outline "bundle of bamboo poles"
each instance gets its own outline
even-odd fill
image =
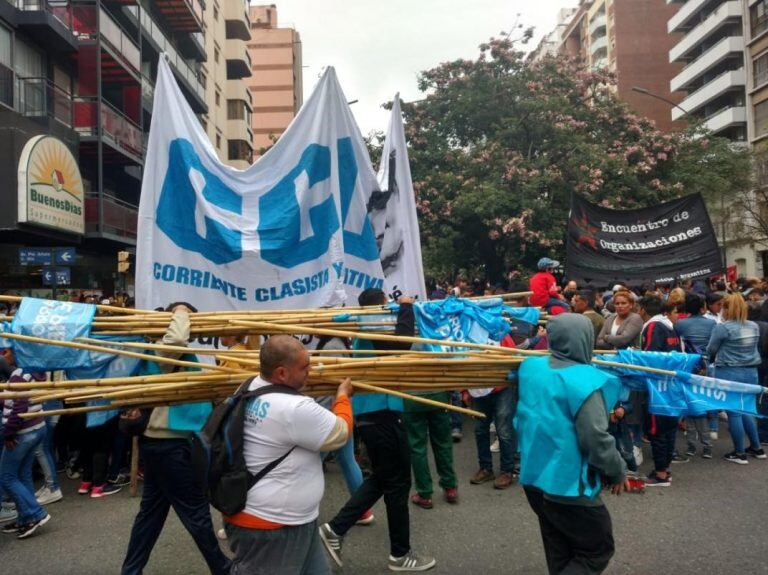
[[[382,321],[380,317],[366,321],[365,316],[378,316],[392,314],[386,306],[284,310],[254,310],[190,313],[190,334],[196,336],[245,335],[250,334],[262,335],[269,334],[269,330],[255,330],[239,323],[245,321],[266,324],[284,324],[299,325],[315,328],[341,329],[355,332],[373,330],[385,332],[394,330],[394,321]],[[164,334],[171,320],[171,312],[143,310],[97,305],[97,314],[92,323],[92,330],[94,334],[117,336],[142,336],[155,337]],[[509,300],[525,299],[532,292],[519,292],[494,296]],[[0,296],[0,301],[18,303],[22,298],[11,296]],[[9,321],[13,316],[4,316],[0,320]],[[542,322],[546,321],[546,316],[542,316]]]

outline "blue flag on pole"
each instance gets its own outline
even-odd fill
[[[72,341],[79,337],[89,337],[91,329],[91,325],[96,309],[94,305],[29,298],[24,298],[10,326],[11,333],[30,336],[42,337],[55,340]],[[22,368],[31,372],[65,369],[87,365],[89,360],[89,351],[65,347],[14,340],[12,346],[17,363]]]
[[[503,305],[500,298],[475,302],[467,299],[453,297],[442,300],[414,303],[415,317],[420,336],[426,338],[444,340],[464,341],[484,344],[490,341],[500,341],[509,330],[509,326],[501,314]],[[424,345],[434,351],[442,351],[442,345]]]

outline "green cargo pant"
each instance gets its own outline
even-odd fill
[[[416,492],[424,498],[431,498],[433,491],[433,485],[429,467],[427,443],[431,443],[437,471],[440,478],[439,483],[442,488],[457,488],[457,480],[453,465],[453,444],[451,435],[450,416],[446,410],[426,410],[422,411],[404,411],[403,416],[407,432]]]

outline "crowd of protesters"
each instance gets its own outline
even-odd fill
[[[506,282],[495,285],[460,277],[454,282],[429,283],[430,299],[531,291],[527,305],[541,307],[551,319],[564,313],[588,319],[589,341],[596,349],[613,350],[632,348],[648,351],[682,351],[702,355],[701,372],[737,382],[764,384],[768,370],[768,282],[748,278],[727,284],[719,281],[633,287],[620,283],[600,290],[571,281],[558,282],[554,273],[559,263],[543,257],[538,272],[528,280],[511,271]],[[329,426],[328,437],[308,436],[306,462],[319,453],[342,468],[351,499],[331,521],[301,535],[316,563],[318,541],[322,541],[332,558],[341,565],[342,540],[353,526],[375,522],[371,508],[380,496],[385,500],[391,547],[389,568],[400,571],[420,571],[436,565],[434,558],[410,549],[408,504],[428,511],[435,506],[435,488],[428,464],[429,446],[437,463],[438,487],[445,504],[458,505],[460,482],[453,465],[453,444],[463,439],[461,418],[440,409],[370,395],[352,398],[355,426],[340,424],[338,439]],[[81,481],[76,493],[96,500],[117,493],[127,484],[130,440],[118,431],[116,418],[99,421],[80,415],[21,418],[21,414],[62,407],[56,403],[35,404],[23,398],[2,402],[3,449],[0,458],[0,522],[5,532],[24,540],[52,518],[46,509],[64,497],[58,476]],[[724,459],[739,465],[767,457],[760,443],[768,440],[768,430],[753,417],[731,412],[681,418],[649,414],[646,396],[633,391],[617,399],[610,409],[608,429],[629,476],[639,477],[645,459],[651,467],[644,480],[648,487],[671,487],[673,465],[698,457],[712,459],[712,446],[726,420],[733,446]],[[193,494],[190,486],[183,502],[163,486],[170,475],[181,481],[188,456],[184,450],[190,435],[168,430],[168,415],[157,412],[142,440],[141,467],[149,476],[122,573],[139,573],[145,567],[170,505],[180,513],[214,573],[229,573],[230,561],[217,551],[210,515],[201,493]],[[498,490],[511,488],[520,476],[520,450],[514,420],[518,406],[518,386],[437,394],[434,399],[473,407],[488,416],[473,423],[478,470],[464,481],[476,487],[488,483]],[[233,572],[250,572],[245,566],[279,561],[280,552],[258,557],[248,553],[252,546],[263,545],[264,538],[252,538],[250,529],[277,529],[292,524],[293,516],[284,509],[266,517],[256,515],[260,507],[253,503],[254,516],[227,517],[218,539],[229,539],[236,556]],[[530,325],[530,330],[507,335],[500,345],[525,349],[545,349],[552,346],[546,328]],[[0,379],[10,381],[45,379],[53,374],[29,373],[16,365],[12,350],[6,349],[0,362]],[[402,298],[396,334],[415,335],[411,299]],[[110,299],[86,295],[82,302],[132,306],[129,297]],[[369,305],[386,301],[381,290],[366,290],[359,303]],[[296,512],[305,527],[317,519],[315,502],[309,511]],[[311,410],[306,413],[332,427],[340,421]],[[327,349],[351,349],[357,342],[323,342]],[[225,338],[223,345],[244,349],[242,338]],[[189,335],[173,332],[173,341],[183,346]],[[187,314],[193,306],[176,303],[172,309]],[[543,503],[527,492],[538,515]],[[498,453],[498,468],[494,468],[494,453]],[[564,356],[577,357],[571,348]]]

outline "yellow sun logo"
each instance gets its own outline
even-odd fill
[[[82,181],[78,167],[71,153],[64,144],[53,138],[45,138],[36,145],[29,164],[29,180],[32,185],[39,184],[52,186],[56,191],[64,191],[81,202],[84,194]]]

